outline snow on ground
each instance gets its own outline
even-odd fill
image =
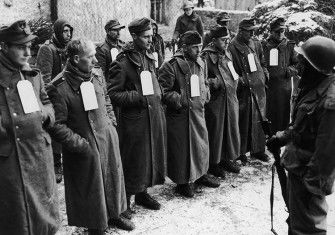
[[[132,221],[136,224],[136,228],[133,232],[128,232],[112,228],[107,229],[108,234],[118,234],[122,235],[129,234],[161,235],[192,234],[218,234],[241,235],[270,235],[270,212],[269,197],[271,185],[271,163],[265,164],[257,160],[250,160],[252,161],[242,168],[240,175],[229,174],[225,180],[221,180],[221,186],[215,189],[207,188],[203,188],[203,192],[190,199],[185,198],[174,194],[174,185],[169,179],[165,185],[154,187],[148,191],[162,204],[162,209],[158,211],[151,211],[133,204],[136,213]],[[287,227],[285,222],[287,215],[280,191],[278,179],[276,177],[275,184],[275,198],[274,213],[275,229],[279,235],[287,234]],[[62,225],[60,230],[57,235],[72,235],[86,234],[84,229],[67,226],[66,215],[64,201],[64,187],[62,183],[59,187],[59,191],[61,202],[61,209]],[[335,194],[328,198],[330,208],[328,221],[329,227],[328,234],[335,234]]]

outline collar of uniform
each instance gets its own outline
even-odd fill
[[[36,69],[32,69],[29,64],[21,68],[17,67],[4,55],[2,51],[0,51],[0,63],[7,69],[0,69],[0,85],[4,87],[8,87],[10,83],[10,81],[12,74],[16,72],[17,73],[21,71],[23,75],[33,76],[31,77],[33,77],[38,75],[39,71]]]
[[[240,53],[245,54],[249,54],[251,52],[256,52],[255,44],[254,43],[252,39],[250,40],[248,44],[246,44],[242,42],[240,42],[236,37],[232,40],[231,45],[234,45]]]
[[[91,75],[91,73],[84,73],[80,71],[74,66],[70,63],[72,62],[68,62],[64,70],[64,76],[67,82],[70,86],[75,92],[79,90],[80,88],[81,83],[85,81],[88,81]]]
[[[135,49],[133,43],[129,43],[125,46],[124,51],[125,54],[126,52],[128,59],[138,67],[142,67],[142,63],[141,58],[140,56],[144,54],[140,52]],[[152,53],[148,52],[148,50],[146,50],[144,55],[149,59],[153,61],[155,61],[155,59]]]
[[[105,43],[111,48],[122,48],[120,47],[124,46],[125,43],[122,41],[118,39],[115,41],[116,40],[112,40],[107,36],[106,35]]]
[[[334,80],[335,79],[335,75],[333,74],[325,78],[324,78],[322,82],[320,82],[318,86],[307,93],[298,103],[311,103],[320,98],[320,97],[324,97],[327,93],[327,91],[330,85]]]
[[[220,53],[213,43],[211,43],[203,49],[203,52],[208,52],[210,58],[213,63],[213,64],[217,64],[217,63],[219,59],[219,54],[223,54],[224,53]],[[230,60],[232,60],[232,57],[228,50],[225,50],[224,55],[225,56]]]
[[[272,35],[270,35],[267,41],[267,44],[268,48],[277,48],[279,50],[283,49],[287,47],[287,42],[288,42],[287,38],[284,38],[281,42],[277,42],[270,36]]]
[[[175,54],[174,57],[177,61],[179,66],[184,74],[186,74],[190,72],[189,70],[190,70],[188,63],[186,60],[186,59],[183,54],[179,49]],[[196,62],[203,70],[205,66],[203,60],[199,57]]]

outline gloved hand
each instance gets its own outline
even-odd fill
[[[266,141],[266,145],[268,149],[271,153],[277,153],[280,148],[281,146],[282,148],[281,142],[279,138],[276,136],[274,135]]]

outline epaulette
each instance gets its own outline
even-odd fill
[[[335,110],[335,81],[333,81],[330,85],[327,91],[326,97],[325,101],[324,106],[325,109],[334,110]]]
[[[125,52],[121,52],[117,55],[116,60],[120,62],[121,61],[125,58],[126,58],[126,53]]]
[[[53,86],[57,87],[64,83],[65,81],[65,77],[63,76],[63,72],[62,72],[59,74],[51,81],[52,85],[55,85]]]
[[[101,43],[97,43],[96,46],[97,48],[101,48],[104,44],[104,42],[99,42]]]
[[[177,61],[178,60],[174,57],[172,58],[168,61],[171,65],[172,65],[176,63]]]

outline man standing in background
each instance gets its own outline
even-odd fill
[[[106,38],[104,42],[97,46],[96,51],[96,57],[98,61],[99,66],[101,67],[104,73],[106,80],[108,77],[108,71],[110,67],[112,61],[116,59],[116,57],[121,50],[122,48],[125,44],[124,42],[120,40],[120,31],[125,28],[125,26],[120,24],[118,20],[116,19],[112,19],[106,23],[105,28],[106,34]],[[115,48],[117,50],[112,50]],[[107,83],[108,85],[108,81],[106,81]]]
[[[194,12],[194,4],[190,1],[186,1],[183,5],[182,9],[184,10],[184,14],[178,17],[172,39],[173,43],[177,43],[182,34],[183,34],[188,31],[197,31],[200,35],[202,38],[204,35],[203,24],[199,15]]]
[[[68,43],[72,38],[73,32],[73,28],[67,21],[59,19],[54,22],[53,28],[54,32],[52,38],[43,45],[41,47],[38,52],[37,57],[37,66],[40,70],[45,84],[49,84],[63,69],[65,65],[66,61],[66,55],[65,51]],[[56,182],[59,183],[62,181],[62,149],[60,144],[54,141],[52,143],[54,158],[54,165],[56,177]]]

